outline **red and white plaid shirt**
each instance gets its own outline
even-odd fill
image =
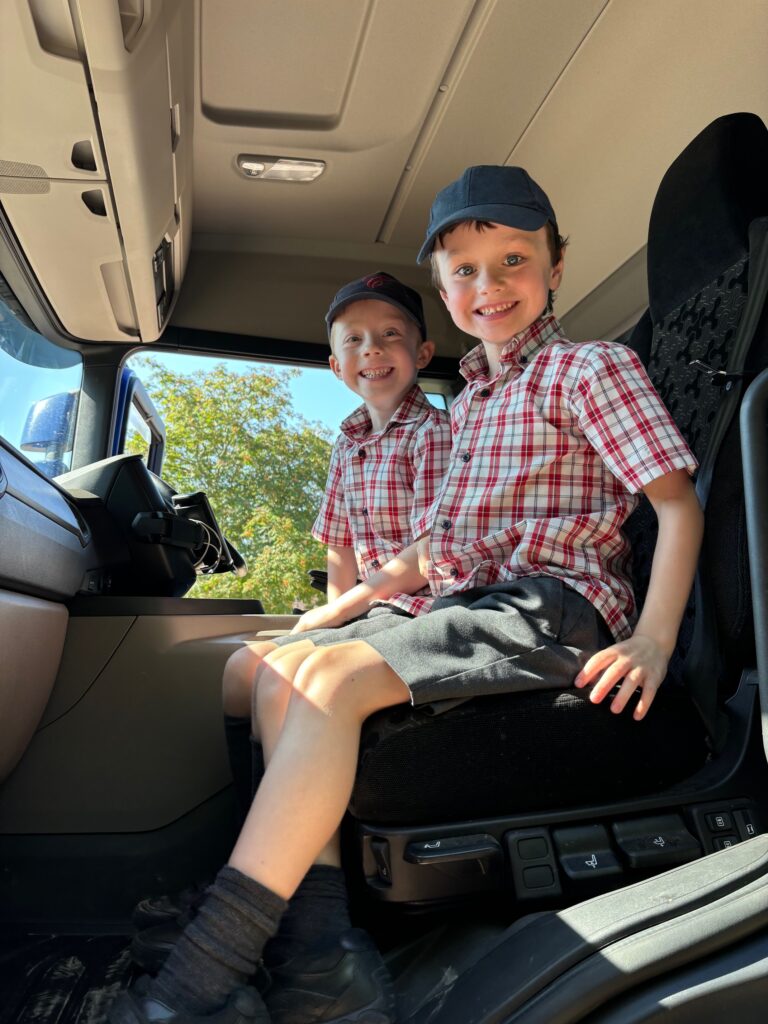
[[[314,537],[328,545],[354,547],[359,577],[365,579],[414,542],[412,526],[432,503],[450,458],[451,435],[448,415],[430,404],[419,387],[415,384],[382,431],[373,433],[370,416],[364,404],[344,420],[332,453],[325,495],[312,532]],[[428,587],[415,595],[396,593],[386,602],[415,615],[428,611],[433,601]]]
[[[556,576],[595,605],[617,640],[629,636],[636,611],[629,574],[630,548],[620,529],[638,502],[638,492],[654,479],[680,468],[692,473],[697,463],[649,380],[638,355],[622,345],[598,341],[574,344],[564,337],[555,316],[542,317],[503,348],[500,370],[492,379],[482,344],[463,358],[460,368],[468,383],[451,407],[453,451],[450,465],[434,504],[414,527],[417,536],[430,532],[429,584],[436,595],[532,576]]]

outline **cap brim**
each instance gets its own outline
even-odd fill
[[[534,231],[545,225],[550,219],[546,213],[539,210],[534,210],[528,207],[505,204],[486,204],[466,208],[450,215],[432,227],[417,256],[417,263],[421,264],[433,250],[437,236],[451,226],[466,220],[488,221],[523,230]]]
[[[426,327],[405,306],[389,296],[369,290],[363,290],[344,298],[340,303],[329,310],[325,317],[328,336],[330,340],[332,326],[334,321],[341,311],[349,305],[357,301],[367,301],[376,300],[385,302],[396,308],[401,312],[418,327],[423,340],[426,340]]]

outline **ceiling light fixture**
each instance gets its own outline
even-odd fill
[[[240,154],[237,158],[237,166],[239,170],[245,177],[264,180],[294,182],[305,183],[313,181],[321,175],[325,169],[325,162],[321,160],[308,160],[289,158],[283,158]]]

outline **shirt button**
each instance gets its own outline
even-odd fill
[[[371,561],[371,564],[372,568],[376,569],[380,569],[380,564],[379,560],[375,559]]]
[[[367,508],[363,508],[361,511],[361,515],[366,516],[368,515],[368,511]]]
[[[458,575],[458,570],[455,566],[450,569],[450,576],[455,577],[459,576]]]
[[[441,522],[441,527],[445,530],[446,530],[450,529],[451,525],[451,521],[447,519],[446,519]]]
[[[489,397],[491,393],[491,389],[489,388],[483,388],[479,393],[480,397],[484,398]]]
[[[469,462],[471,457],[470,453],[466,452],[461,456],[461,460],[465,463]]]
[[[357,453],[357,454],[360,459],[364,459],[366,456],[366,451],[363,449],[359,449]]]

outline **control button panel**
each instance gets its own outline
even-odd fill
[[[699,857],[702,852],[700,843],[688,830],[680,816],[672,814],[649,817],[613,824],[612,829],[616,842],[628,861],[632,869],[653,869],[685,863]]]
[[[544,828],[509,831],[504,836],[512,874],[512,881],[517,899],[521,901],[559,896],[562,892],[553,848],[549,832]]]
[[[763,831],[755,807],[749,801],[741,799],[696,806],[689,809],[697,830],[703,841],[707,853],[728,848],[736,843],[748,840]]]
[[[582,881],[621,874],[623,870],[612,848],[606,828],[600,824],[556,829],[553,836],[560,864],[567,877],[575,881]]]

